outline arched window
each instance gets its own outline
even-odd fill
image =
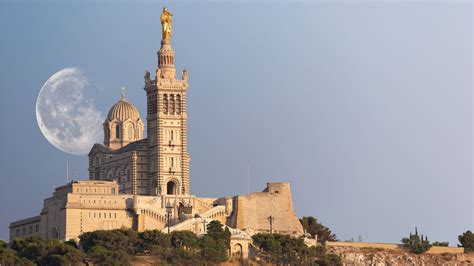
[[[170,96],[170,113],[173,114],[175,113],[175,103],[174,96],[172,93]]]
[[[178,93],[178,95],[176,95],[176,112],[177,114],[181,114],[181,97]]]
[[[131,140],[133,139],[133,127],[134,126],[130,125],[128,127],[128,139]]]
[[[116,129],[115,127],[116,133],[116,138],[120,138],[120,125],[116,125]]]
[[[168,96],[169,95],[165,94],[163,96],[163,111],[166,115],[168,112]]]

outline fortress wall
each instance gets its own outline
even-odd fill
[[[404,250],[404,246],[402,244],[384,243],[360,242],[337,242],[327,241],[326,244],[327,247],[342,247],[365,248],[382,249],[389,250]],[[464,248],[460,247],[451,247],[433,246],[425,253],[432,254],[442,254],[446,253],[455,254],[460,254],[464,253]]]
[[[303,229],[298,219],[293,210],[290,185],[287,183],[268,183],[266,189],[262,192],[252,193],[244,196],[240,195],[233,198],[233,210],[232,215],[228,220],[228,225],[232,227],[244,230],[252,230],[256,231],[269,232],[270,228],[268,217],[270,216],[274,217],[273,226],[273,232],[289,234],[303,234]]]

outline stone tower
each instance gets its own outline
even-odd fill
[[[181,79],[176,79],[176,70],[174,62],[174,51],[171,46],[171,13],[164,9],[161,20],[163,27],[163,36],[161,42],[161,47],[158,52],[158,67],[156,71],[156,78],[152,81],[149,71],[145,72],[145,89],[147,96],[147,135],[149,139],[149,179],[151,182],[151,195],[174,194],[189,194],[189,156],[187,146],[187,124],[186,101],[186,93],[188,85],[187,78],[187,72],[183,69]],[[168,21],[163,22],[163,15],[168,12]]]

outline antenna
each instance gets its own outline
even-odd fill
[[[247,171],[247,194],[250,194],[249,190],[250,182],[250,164],[248,164]]]
[[[66,183],[70,182],[69,181],[69,174],[68,159],[66,162]]]

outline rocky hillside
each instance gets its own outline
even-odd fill
[[[370,248],[340,247],[329,247],[328,253],[341,256],[344,265],[378,265],[376,266],[389,265],[393,266],[400,265],[454,265],[474,265],[474,254],[415,254],[404,251],[394,250],[389,250]]]

